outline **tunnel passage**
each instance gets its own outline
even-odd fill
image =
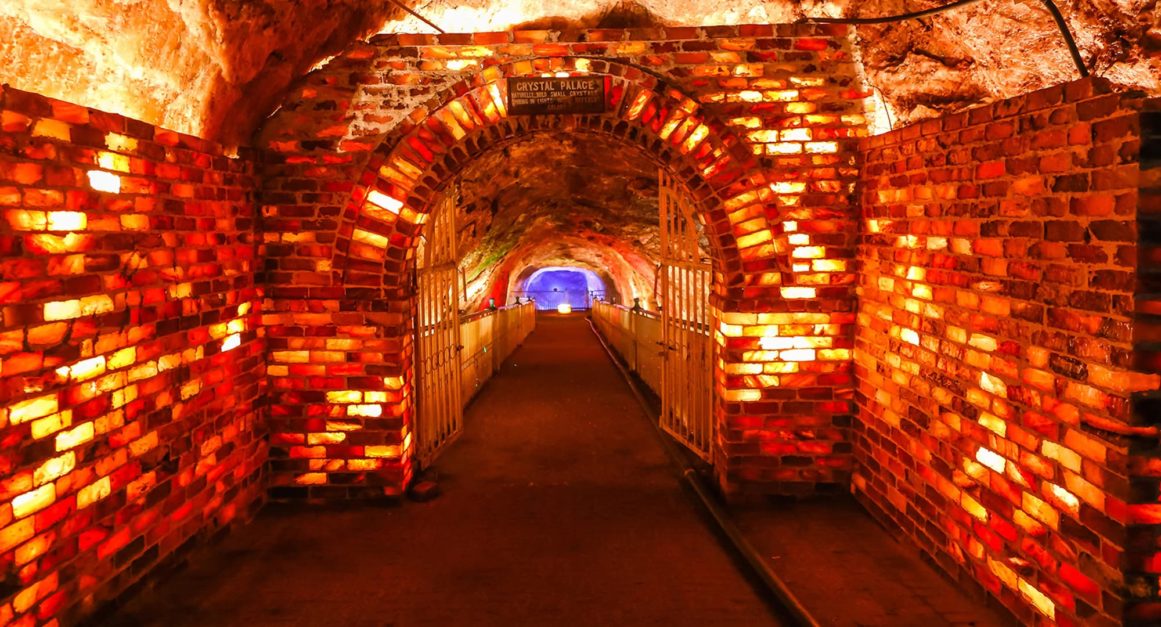
[[[849,426],[854,277],[850,263],[855,235],[850,193],[857,136],[863,135],[864,94],[853,88],[855,75],[823,74],[810,62],[823,58],[842,63],[849,43],[824,28],[802,28],[803,49],[793,69],[807,78],[801,90],[776,90],[767,96],[781,117],[809,118],[819,126],[785,133],[751,129],[749,120],[721,121],[751,97],[744,84],[725,88],[700,84],[673,73],[671,87],[643,69],[613,60],[568,56],[569,46],[545,44],[536,49],[552,56],[519,56],[530,50],[509,40],[494,46],[488,70],[447,73],[446,64],[426,65],[415,73],[451,78],[451,87],[425,95],[422,123],[392,125],[364,118],[371,103],[350,107],[350,129],[393,128],[382,140],[301,141],[317,123],[299,112],[318,106],[332,75],[346,76],[381,58],[398,59],[398,40],[384,37],[352,57],[334,60],[316,76],[304,102],[289,104],[268,124],[264,140],[273,150],[268,192],[291,203],[268,208],[267,239],[293,237],[305,258],[279,246],[267,259],[274,278],[318,281],[317,298],[290,283],[270,285],[269,318],[282,321],[270,341],[289,350],[274,353],[272,389],[285,398],[271,424],[276,434],[272,477],[279,495],[361,492],[381,483],[397,491],[414,470],[405,451],[410,435],[413,344],[408,336],[411,301],[406,279],[412,249],[438,196],[475,160],[529,138],[575,135],[631,147],[683,184],[705,227],[715,264],[709,302],[717,322],[713,412],[720,436],[713,444],[719,481],[730,490],[775,491],[799,482],[805,488],[844,480],[851,467],[850,447],[839,446]],[[367,474],[310,470],[331,465],[342,468],[361,451],[346,445],[303,447],[302,442],[325,437],[294,417],[313,411],[344,412],[344,407],[310,407],[328,394],[378,394],[387,387],[382,420],[362,420],[358,439],[386,441],[387,457],[357,462],[377,469]],[[606,113],[551,116],[509,115],[505,95],[507,78],[548,73],[603,76]],[[371,328],[393,352],[382,354],[382,365],[352,364],[347,381],[366,388],[331,388],[345,381],[296,376],[289,367],[293,360],[311,361],[307,338],[326,333],[357,345]],[[297,192],[297,181],[309,171],[316,187],[346,184],[351,154],[330,152],[339,149],[369,152],[353,193],[326,195],[324,203],[345,205],[339,223],[306,221],[292,217],[318,198],[314,192]],[[379,294],[378,313],[345,317],[342,324],[294,313],[313,308],[361,311],[358,299]],[[810,348],[787,352],[787,361],[759,346],[763,335],[785,335]],[[501,302],[508,279],[498,264],[493,288],[478,291]],[[443,56],[460,51],[470,61],[480,50],[472,45],[439,45],[430,43]],[[380,382],[360,374],[371,367],[390,374]],[[703,91],[701,105],[676,86]],[[377,83],[376,98],[399,88]],[[335,246],[309,246],[333,235]],[[778,427],[763,426],[762,417],[778,418]],[[797,399],[787,404],[776,398],[785,393]],[[800,92],[812,101],[787,101]]]
[[[536,135],[597,136],[638,150],[687,186],[707,229],[713,269],[715,466],[722,489],[733,495],[853,490],[872,512],[903,531],[946,570],[976,582],[1027,622],[1156,621],[1156,538],[1161,519],[1157,495],[1156,102],[1097,78],[1030,90],[1029,72],[1012,72],[994,93],[955,73],[1004,70],[904,38],[899,49],[866,42],[873,74],[905,62],[932,68],[940,86],[888,101],[922,121],[865,139],[878,112],[848,30],[833,26],[757,24],[568,32],[544,30],[441,36],[390,34],[357,41],[295,83],[246,149],[153,126],[164,118],[195,131],[254,127],[221,119],[236,93],[207,109],[184,102],[141,101],[143,122],[108,113],[90,82],[110,75],[85,71],[75,104],[5,86],[0,91],[0,253],[4,254],[0,366],[4,395],[0,546],[6,571],[1,615],[32,623],[85,614],[191,544],[251,512],[267,498],[321,500],[397,496],[412,478],[415,368],[414,250],[435,198],[465,165]],[[561,74],[608,77],[605,114],[510,116],[504,91],[508,78]],[[1095,43],[1092,58],[1107,68],[1150,67],[1154,26],[1133,26],[1128,48]],[[482,304],[521,274],[514,266],[468,295]],[[0,24],[28,42],[44,37],[5,11]],[[266,95],[242,117],[265,120],[274,100]],[[50,84],[59,73],[37,72],[35,85]],[[901,90],[924,89],[920,81],[897,81]],[[284,65],[275,81],[301,73]],[[276,64],[283,53],[253,57]]]

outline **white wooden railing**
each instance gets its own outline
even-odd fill
[[[527,337],[535,326],[536,313],[534,303],[525,304],[482,312],[463,317],[460,324],[461,334],[462,399],[465,407],[484,385],[500,368],[503,363]]]
[[[592,312],[593,321],[614,350],[624,361],[630,370],[634,372],[657,394],[661,395],[662,367],[662,328],[660,318],[658,314],[640,310],[635,311],[624,306],[598,302],[594,302]]]

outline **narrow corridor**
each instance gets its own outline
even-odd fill
[[[534,333],[467,410],[465,434],[436,462],[442,495],[433,501],[392,507],[356,506],[346,507],[268,506],[254,523],[235,531],[218,545],[196,556],[189,567],[136,597],[111,622],[116,625],[400,625],[747,625],[778,624],[688,501],[658,441],[624,383],[580,314],[565,317],[541,314]]]

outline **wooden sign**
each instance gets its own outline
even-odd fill
[[[605,90],[605,76],[579,76],[577,77],[513,77],[508,79],[508,114],[515,115],[559,114],[578,113],[602,113],[606,111]]]

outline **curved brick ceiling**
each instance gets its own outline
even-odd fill
[[[371,32],[431,31],[384,0],[5,0],[0,6],[0,82],[229,143],[243,143],[280,100],[287,86],[319,61]],[[1070,79],[1075,72],[1052,24],[1038,0],[986,0],[976,5],[922,21],[859,29],[869,79],[884,97],[895,123],[925,117],[941,109],[957,109]],[[448,30],[508,29],[529,24],[567,28],[598,25],[649,24],[689,25],[792,21],[803,15],[879,15],[932,6],[943,0],[781,1],[649,0],[628,9],[614,0],[512,0],[426,0],[415,7]],[[1119,83],[1161,92],[1161,13],[1157,0],[1059,0],[1094,71]]]
[[[620,294],[650,298],[658,246],[657,165],[633,148],[596,135],[540,134],[518,141],[477,158],[461,175],[461,199],[457,221],[460,234],[458,247],[469,284],[470,308],[476,308],[490,295],[499,295],[529,269],[554,266],[577,266],[610,276]]]

